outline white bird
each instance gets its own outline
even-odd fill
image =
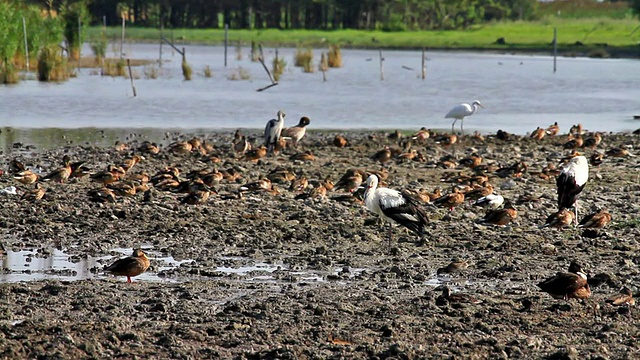
[[[581,155],[572,157],[567,165],[564,166],[556,180],[558,200],[558,210],[574,208],[575,218],[573,219],[578,219],[578,207],[577,202],[578,196],[586,185],[589,175],[589,166],[586,157]]]
[[[276,143],[280,140],[281,132],[284,126],[284,119],[286,115],[281,109],[277,114],[277,119],[272,119],[268,121],[265,128],[264,137],[265,145],[267,148],[269,154],[272,153]]]
[[[452,134],[454,131],[454,127],[455,123],[459,120],[461,121],[461,132],[463,135],[463,122],[465,117],[474,114],[479,107],[484,107],[479,100],[474,100],[472,104],[464,103],[456,106],[449,111],[445,116],[445,118],[454,118],[454,122],[452,124]]]
[[[392,224],[395,223],[402,225],[421,237],[425,235],[425,227],[428,221],[427,217],[423,210],[419,207],[417,200],[406,196],[397,190],[386,188],[377,188],[378,184],[378,177],[375,175],[371,175],[367,178],[364,199],[365,205],[368,210],[376,214],[389,223],[389,244],[391,244],[392,228]]]
[[[504,198],[500,195],[494,194],[489,194],[489,195],[479,198],[473,205],[482,207],[486,207],[494,209],[496,209],[501,206],[504,202]]]

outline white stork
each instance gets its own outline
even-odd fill
[[[265,128],[264,137],[265,145],[267,148],[269,154],[271,154],[277,142],[280,140],[281,132],[284,126],[284,119],[286,115],[283,110],[277,111],[277,119],[272,119],[268,121]]]
[[[454,118],[454,122],[452,124],[452,133],[454,133],[454,127],[455,123],[459,120],[461,121],[461,132],[464,136],[463,129],[463,122],[465,117],[472,115],[477,111],[478,107],[484,107],[479,100],[474,100],[472,104],[463,103],[452,108],[445,116],[445,118]]]
[[[585,186],[589,176],[589,166],[586,157],[581,155],[572,157],[567,165],[562,170],[560,174],[556,179],[559,211],[563,209],[568,209],[573,207],[575,215],[574,219],[578,219],[578,209],[577,200],[579,195]]]
[[[425,235],[425,227],[428,221],[427,217],[423,210],[419,207],[417,200],[406,196],[397,190],[386,188],[378,188],[378,177],[375,175],[371,175],[367,178],[364,199],[365,205],[368,210],[378,215],[389,223],[389,244],[391,244],[392,228],[393,223],[399,224],[409,229],[417,235],[421,237]]]

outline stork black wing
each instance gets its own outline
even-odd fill
[[[583,189],[586,184],[579,186],[577,185],[574,177],[569,175],[565,173],[561,173],[556,180],[558,195],[558,206],[559,210],[565,208],[569,208],[573,207],[579,195]]]

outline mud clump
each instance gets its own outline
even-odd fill
[[[555,174],[567,152],[562,137],[546,137],[541,141],[512,135],[507,138],[465,136],[446,148],[430,140],[410,143],[408,135],[365,132],[309,132],[296,149],[286,148],[276,156],[254,159],[233,149],[234,133],[180,134],[162,143],[160,151],[152,154],[150,144],[134,141],[119,149],[85,146],[19,151],[23,144],[1,159],[0,190],[16,185],[18,194],[0,193],[0,227],[3,258],[10,251],[35,250],[35,257],[47,257],[51,249],[63,250],[74,263],[89,257],[98,259],[90,278],[76,281],[44,280],[0,283],[0,358],[109,358],[390,358],[578,358],[590,353],[618,359],[637,349],[629,334],[637,333],[638,312],[604,304],[624,284],[636,292],[639,237],[640,188],[637,183],[638,157],[605,157],[601,165],[591,167],[591,177],[580,198],[580,218],[598,208],[607,208],[614,220],[603,230],[539,228],[556,209]],[[473,221],[487,212],[467,201],[450,210],[422,203],[430,220],[424,240],[397,226],[389,249],[387,227],[362,205],[362,189],[315,191],[338,181],[350,168],[378,174],[383,185],[419,196],[439,190],[445,195],[458,185],[464,192],[491,182],[495,192],[511,200],[519,214],[507,227],[481,225]],[[94,176],[81,176],[58,183],[42,182],[46,192],[40,201],[21,200],[21,195],[34,187],[14,181],[10,163],[14,158],[42,176],[61,167],[63,154],[83,163]],[[591,299],[559,301],[539,291],[535,284],[566,269],[572,260],[578,261],[591,278]],[[118,253],[113,250],[138,248],[148,252],[155,281],[136,276],[131,285],[100,272]],[[588,158],[594,152],[624,147],[632,151],[638,141],[636,135],[606,135],[596,150],[580,149]],[[145,156],[118,180],[103,187],[96,174],[121,165],[135,153]],[[259,131],[245,131],[246,138],[256,150]],[[392,156],[381,161],[370,157],[387,146]],[[249,184],[268,178],[271,186],[254,190]],[[334,146],[336,134],[349,139],[345,147]],[[106,186],[117,195],[99,197]],[[73,279],[74,272],[55,270]],[[188,183],[199,177],[205,185]],[[125,185],[141,188],[132,194]],[[0,276],[13,273],[7,267]]]

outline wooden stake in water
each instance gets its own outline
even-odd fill
[[[161,25],[160,30],[160,35],[159,54],[159,59],[158,64],[159,62],[159,67],[162,67],[162,56],[163,38],[163,25]]]
[[[133,93],[133,96],[136,97],[137,95],[136,89],[134,85],[134,82],[132,74],[132,69],[130,63],[130,59],[127,58],[127,63],[129,74],[131,84]]]
[[[227,67],[227,58],[228,40],[228,24],[225,24],[224,27],[225,32],[224,33],[224,66]]]
[[[120,54],[120,59],[123,59],[123,46],[125,35],[125,19],[123,15],[122,20],[122,30],[121,35]]]
[[[422,72],[422,79],[424,80],[426,77],[426,59],[425,61],[426,55],[425,50],[426,49],[422,48],[422,68],[421,66]]]
[[[24,38],[25,51],[26,59],[26,64],[27,72],[29,72],[30,71],[29,56],[28,46],[27,37],[26,22],[25,17],[22,17],[23,26]]]
[[[82,18],[78,17],[78,74],[80,69],[81,59],[82,44],[81,37],[81,19]]]
[[[384,59],[383,56],[382,51],[383,50],[379,49],[379,55],[380,61],[379,59],[380,65],[380,79],[381,81],[384,80],[383,63]]]
[[[553,72],[556,73],[556,67],[557,49],[557,28],[554,28],[553,47],[553,53],[554,57],[553,64]]]

